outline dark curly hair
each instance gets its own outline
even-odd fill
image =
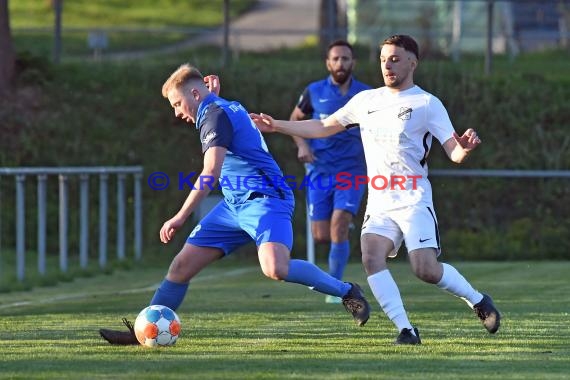
[[[417,42],[409,35],[394,35],[385,39],[380,46],[380,49],[384,45],[393,45],[404,48],[407,51],[413,53],[416,57],[416,59],[419,59],[419,50]]]

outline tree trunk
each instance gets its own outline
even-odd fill
[[[321,52],[325,53],[327,45],[335,40],[335,35],[337,24],[336,20],[337,16],[337,5],[336,0],[320,0],[319,11],[319,21],[320,39],[319,43]]]
[[[347,39],[347,24],[346,7],[344,7],[339,4],[339,0],[320,0],[319,7],[319,23],[320,37],[319,41],[322,52],[326,52],[326,49],[329,44],[338,39]],[[341,0],[340,3],[344,4]]]
[[[8,0],[0,0],[0,94],[7,93],[13,83],[15,74],[15,56],[13,48],[9,19],[8,8]]]

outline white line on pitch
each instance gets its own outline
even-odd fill
[[[114,295],[133,294],[156,290],[160,284],[159,283],[145,287],[132,289],[112,291],[100,292],[82,293],[70,295],[62,295],[35,301],[24,301],[3,305],[0,304],[0,307],[5,308],[24,306],[33,305],[37,305],[82,298],[98,296]],[[251,272],[260,269],[257,267],[244,268],[236,269],[218,274],[213,274],[204,276],[200,276],[193,280],[192,283],[201,282],[219,278],[236,276]]]

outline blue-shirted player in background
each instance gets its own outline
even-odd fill
[[[294,198],[290,187],[274,183],[274,178],[282,178],[283,174],[266,147],[263,137],[251,120],[248,113],[240,103],[225,100],[217,96],[219,88],[210,77],[205,77],[195,68],[185,63],[173,73],[163,85],[162,92],[174,109],[175,115],[189,123],[195,123],[200,135],[204,157],[203,169],[188,197],[176,215],[164,223],[160,231],[160,238],[163,243],[168,243],[210,191],[212,183],[201,179],[219,178],[224,198],[194,228],[180,252],[174,257],[167,274],[149,304],[165,305],[176,311],[182,302],[189,286],[190,280],[209,264],[229,254],[242,245],[254,241],[257,246],[258,257],[263,273],[271,279],[301,284],[325,294],[341,297],[345,307],[352,315],[358,325],[364,325],[369,317],[369,306],[358,285],[340,281],[326,273],[313,264],[303,260],[290,259],[290,251],[293,243],[292,218],[294,207]],[[130,331],[100,330],[101,336],[112,344],[138,344],[130,322],[123,320]]]
[[[363,148],[359,128],[353,128],[330,137],[306,140],[299,137],[292,137],[298,148],[298,159],[306,164],[307,172],[313,186],[307,186],[307,194],[312,234],[317,243],[330,243],[330,250],[328,255],[329,273],[337,279],[341,279],[350,256],[349,229],[353,217],[358,211],[364,193],[366,189],[366,185],[336,188],[335,176],[340,172],[350,173],[352,180],[357,175],[367,175]],[[290,120],[317,119],[324,119],[342,107],[356,94],[371,87],[356,80],[352,74],[355,63],[353,49],[347,41],[337,40],[328,46],[325,63],[330,75],[325,79],[310,83],[303,92],[290,116]],[[326,303],[341,303],[341,298],[326,295]]]

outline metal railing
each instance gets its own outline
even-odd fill
[[[47,181],[49,176],[58,176],[59,202],[59,268],[61,272],[68,272],[69,251],[68,247],[69,213],[69,178],[79,177],[79,266],[83,269],[88,266],[89,232],[89,178],[97,175],[99,184],[98,212],[98,258],[100,268],[107,266],[108,236],[109,184],[109,176],[116,176],[117,181],[116,196],[116,238],[117,260],[125,260],[126,228],[126,193],[125,184],[127,175],[134,175],[133,201],[133,248],[135,261],[142,258],[142,184],[143,168],[139,166],[126,166],[124,167],[34,167],[0,168],[0,180],[5,176],[13,176],[15,181],[15,223],[16,277],[20,281],[25,279],[26,223],[26,179],[34,175],[37,180],[37,249],[38,271],[42,276],[46,274],[47,220]],[[0,192],[0,212],[2,196]]]
[[[438,177],[457,178],[461,177],[484,178],[520,179],[525,178],[546,178],[551,179],[555,178],[564,179],[570,178],[570,170],[523,170],[501,169],[429,169],[428,177]],[[311,235],[311,227],[310,229],[311,220],[307,209],[306,223],[307,225],[307,237],[306,256],[308,261],[315,263],[315,248],[313,239]]]
[[[434,169],[429,171],[429,176],[452,177],[488,177],[511,178],[570,178],[570,170],[523,170],[501,169]]]

